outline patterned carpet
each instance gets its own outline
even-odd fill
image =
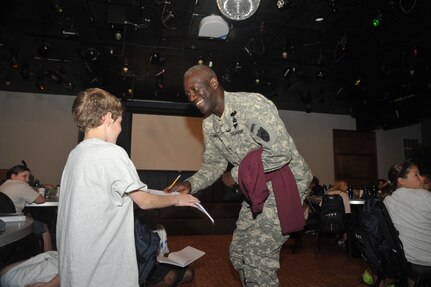
[[[291,247],[296,242],[290,238],[282,249],[281,258],[281,268],[279,272],[280,286],[293,287],[366,287],[361,281],[361,276],[366,267],[364,260],[360,258],[354,258],[349,255],[344,248],[336,246],[334,239],[328,238],[324,238],[321,243],[321,247],[319,252],[315,252],[315,243],[313,235],[305,234],[303,237],[303,245],[293,253]],[[221,286],[234,287],[241,287],[238,274],[233,268],[229,260],[228,248],[231,240],[231,235],[201,235],[197,236],[169,236],[169,240],[168,244],[170,251],[175,251],[190,245],[207,253],[191,265],[195,272],[195,278],[191,283],[180,286],[189,287],[217,287]]]

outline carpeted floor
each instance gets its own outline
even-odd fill
[[[361,281],[362,272],[366,269],[366,265],[363,259],[359,258],[353,258],[347,253],[345,249],[336,245],[334,240],[330,238],[322,238],[320,252],[315,253],[315,245],[314,236],[304,233],[302,246],[293,253],[291,247],[296,242],[290,238],[281,251],[281,268],[279,272],[280,286],[305,287],[366,287]],[[169,240],[168,244],[170,251],[175,251],[190,245],[207,253],[191,265],[195,272],[195,278],[191,283],[181,286],[188,287],[240,287],[241,285],[238,274],[233,268],[230,262],[228,251],[231,235],[201,235],[197,236],[169,236]]]

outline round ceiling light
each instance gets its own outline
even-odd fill
[[[222,14],[226,17],[232,20],[244,20],[252,16],[257,10],[261,0],[217,0],[217,5]]]

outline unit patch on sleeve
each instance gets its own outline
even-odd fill
[[[264,127],[258,123],[256,122],[251,122],[250,126],[249,124],[250,129],[250,133],[255,137],[257,137],[261,139],[260,143],[264,146],[269,147],[274,143],[277,137],[276,133],[271,129]]]

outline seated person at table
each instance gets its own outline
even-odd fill
[[[319,185],[319,179],[315,176],[313,176],[313,178],[311,182],[310,181],[309,190],[309,194],[307,195],[313,196],[311,195],[322,196],[324,193],[323,186]]]
[[[385,197],[384,202],[395,227],[399,233],[399,237],[403,245],[406,258],[411,263],[413,271],[418,268],[425,269],[428,277],[431,277],[431,193],[423,189],[420,175],[417,166],[411,163],[405,162],[392,166],[388,172],[389,186],[392,190],[392,194]]]
[[[337,194],[341,196],[343,200],[345,212],[346,213],[350,214],[351,213],[350,202],[349,197],[347,192],[348,190],[348,182],[345,180],[336,180],[333,186],[328,190],[327,194],[332,195]]]
[[[34,203],[39,204],[45,203],[45,197],[42,196],[28,184],[31,174],[31,172],[29,168],[23,165],[15,165],[7,173],[7,179],[0,187],[0,191],[7,195],[15,205],[16,213],[21,213],[26,204]],[[52,250],[52,243],[51,236],[46,224],[35,220],[33,227],[33,233],[38,236],[42,236],[43,242],[43,248],[44,252]]]
[[[0,274],[1,286],[4,287],[20,287],[24,286],[29,287],[58,287],[60,284],[58,273],[58,255],[57,251],[51,251],[39,254],[29,259],[8,265],[2,269]]]

